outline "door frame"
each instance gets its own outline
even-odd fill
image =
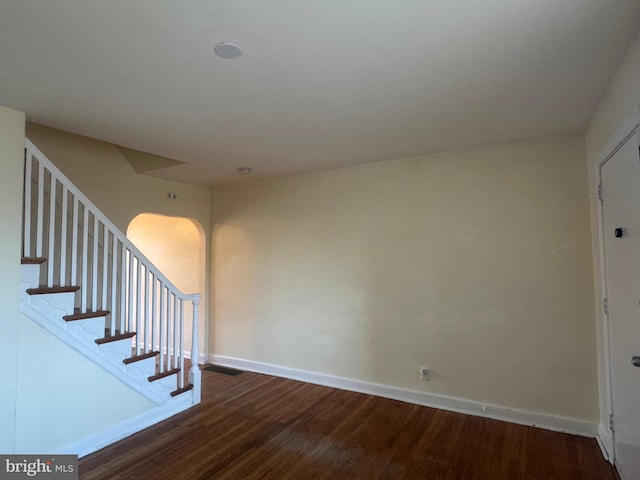
[[[595,197],[597,222],[597,234],[598,262],[593,266],[597,274],[594,279],[597,285],[599,278],[599,298],[596,298],[596,318],[598,322],[598,329],[602,339],[603,350],[602,354],[603,368],[598,371],[604,374],[603,378],[599,380],[599,398],[605,401],[607,416],[600,419],[597,440],[602,453],[611,464],[615,464],[615,450],[614,433],[610,428],[609,419],[613,412],[613,396],[611,366],[610,328],[609,317],[604,308],[604,299],[608,297],[607,288],[604,242],[604,218],[603,203],[600,199],[600,185],[602,181],[602,168],[631,136],[640,131],[640,104],[632,115],[625,119],[600,152],[593,159],[592,167],[595,174],[596,182],[593,193]]]

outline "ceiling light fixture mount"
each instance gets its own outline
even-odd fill
[[[241,56],[242,52],[241,47],[236,44],[228,42],[222,42],[215,45],[214,50],[217,55],[222,58],[227,59],[235,59]]]
[[[243,175],[247,175],[251,173],[252,172],[252,168],[248,167],[241,167],[237,169],[239,173]]]

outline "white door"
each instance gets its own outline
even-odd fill
[[[623,480],[640,480],[640,159],[637,132],[601,167],[604,231],[604,245],[609,318],[610,361],[612,389],[612,405],[614,417],[614,444],[616,465]]]

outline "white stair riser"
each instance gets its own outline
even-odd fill
[[[74,313],[74,306],[75,292],[62,292],[58,293],[52,293],[33,295],[29,295],[29,304],[35,308],[45,311],[48,309],[51,315],[52,313],[59,314],[60,319],[61,318],[66,315],[70,315]]]
[[[89,342],[95,342],[96,339],[104,337],[105,333],[105,326],[106,316],[101,316],[99,317],[89,318],[85,319],[69,321],[66,322],[67,326],[67,331],[80,339]]]
[[[137,361],[133,363],[126,365],[125,369],[127,373],[141,381],[148,381],[148,377],[154,375],[156,372],[156,357],[152,357],[143,360]]]
[[[37,288],[39,285],[39,278],[40,274],[41,266],[40,264],[26,264],[21,266],[21,275],[20,279],[23,284],[26,285],[26,288]]]
[[[150,383],[152,389],[161,394],[169,394],[177,389],[177,374],[173,374]]]
[[[98,352],[107,359],[124,367],[123,360],[131,356],[131,338],[130,338],[120,340],[99,345],[98,348]]]

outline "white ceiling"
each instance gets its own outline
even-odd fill
[[[238,179],[237,166],[253,166],[255,176],[280,175],[468,147],[526,137],[583,130],[608,81],[640,27],[640,0],[197,0],[0,0],[0,104],[27,112],[28,120],[186,162],[152,174],[192,183],[213,184]],[[214,44],[223,41],[237,42],[245,51],[238,60],[224,60],[213,55]]]

